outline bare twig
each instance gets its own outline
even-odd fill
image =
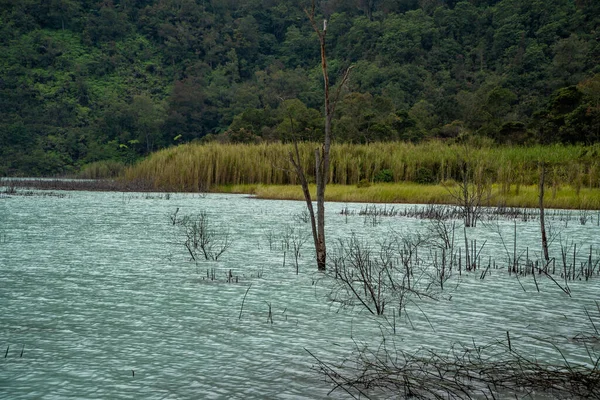
[[[247,295],[252,285],[253,284],[250,284],[247,289],[243,298],[241,305],[239,317],[238,319],[241,319],[243,311],[244,303]]]

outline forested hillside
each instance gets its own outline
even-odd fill
[[[0,0],[0,175],[48,175],[74,172],[83,165],[106,159],[129,163],[157,149],[196,140],[215,140],[239,142],[306,140],[317,140],[322,130],[322,85],[318,41],[302,9],[309,0]],[[332,84],[350,64],[354,66],[338,107],[334,129],[335,140],[362,143],[389,140],[421,141],[432,137],[455,138],[482,134],[502,143],[591,143],[600,141],[600,0],[331,0],[318,2],[320,13],[328,19],[327,40]]]

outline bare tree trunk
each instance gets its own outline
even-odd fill
[[[325,189],[327,181],[327,176],[324,172],[328,167],[328,163],[329,149],[323,145],[320,155],[318,149],[315,150],[316,166],[315,175],[316,173],[317,193],[317,236],[315,241],[315,245],[318,270],[326,270],[326,252],[324,215],[325,211],[324,202]],[[325,156],[327,156],[327,162],[325,162]]]
[[[327,29],[327,20],[323,20],[323,29],[318,28],[315,18],[315,1],[313,0],[310,9],[304,9],[309,20],[319,39],[320,45],[321,63],[324,81],[324,104],[325,114],[323,143],[320,149],[315,149],[315,170],[317,211],[316,218],[306,178],[301,166],[298,150],[296,145],[294,154],[290,153],[290,159],[300,180],[310,216],[317,261],[318,270],[324,271],[326,267],[326,260],[327,254],[325,236],[325,190],[329,175],[331,136],[331,123],[341,89],[348,77],[350,68],[345,73],[339,86],[336,91],[333,102],[330,101],[330,88],[327,67],[325,40]]]
[[[325,210],[324,204],[325,196],[325,190],[328,178],[330,159],[329,155],[331,142],[331,124],[332,112],[329,93],[329,82],[325,44],[325,38],[327,26],[327,21],[323,20],[323,30],[320,32],[314,21],[314,1],[313,4],[311,22],[315,30],[319,35],[322,70],[324,81],[324,107],[325,111],[324,132],[324,141],[319,155],[319,150],[315,150],[316,160],[317,207],[317,227],[318,235],[316,247],[317,265],[319,270],[326,270],[326,264],[325,220],[324,218]]]
[[[549,257],[547,239],[545,227],[544,201],[544,195],[545,173],[545,166],[544,162],[540,162],[540,167],[539,193],[540,224],[542,241],[542,247],[545,261],[549,263]]]
[[[300,159],[297,142],[294,142],[294,153],[290,152],[289,157],[290,161],[294,167],[297,175],[300,181],[304,197],[308,208],[315,248],[318,249],[318,237],[319,237],[315,220],[315,215],[311,195],[309,189],[307,180],[303,170],[301,166]]]

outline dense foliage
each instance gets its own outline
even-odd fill
[[[410,182],[422,184],[447,184],[452,181],[462,181],[465,171],[472,181],[482,184],[499,184],[505,193],[514,185],[534,185],[539,182],[540,160],[544,160],[548,185],[555,187],[569,185],[579,193],[580,188],[600,188],[600,145],[588,146],[560,145],[506,146],[494,144],[488,139],[480,141],[485,143],[452,144],[439,140],[431,140],[416,144],[408,142],[386,142],[363,144],[335,143],[331,148],[331,166],[328,179],[331,184],[364,186],[373,183]],[[224,144],[213,142],[204,144],[191,143],[158,151],[125,171],[122,175],[125,181],[146,185],[153,189],[169,191],[205,191],[221,185],[260,184],[299,185],[298,175],[290,167],[288,155],[294,148],[292,143]],[[312,142],[303,142],[298,145],[301,165],[311,182],[315,182],[315,149],[319,144]]]
[[[156,149],[201,139],[237,142],[306,140],[316,140],[322,132],[322,88],[317,39],[298,1],[252,0],[0,0],[0,175],[46,175],[71,172],[101,159],[130,163]],[[388,140],[418,141],[432,137],[457,138],[476,134],[511,143],[588,143],[600,141],[600,3],[596,0],[324,0],[319,3],[320,13],[329,20],[327,37],[332,80],[350,65],[355,66],[337,109],[334,133],[336,140],[360,143]]]

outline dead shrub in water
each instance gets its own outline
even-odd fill
[[[598,367],[599,357],[590,353],[591,366],[569,363],[554,343],[549,343],[559,354],[564,363],[558,364],[545,363],[518,353],[510,343],[510,336],[507,331],[508,344],[500,342],[485,346],[477,346],[473,341],[473,347],[457,344],[444,353],[424,348],[411,352],[396,349],[384,339],[382,345],[373,350],[367,346],[357,346],[354,355],[340,364],[324,362],[307,350],[317,363],[314,367],[318,372],[324,375],[335,385],[332,391],[341,389],[354,398],[387,398],[448,399],[530,397],[534,394],[553,398],[574,399],[600,398],[600,371]]]
[[[423,282],[422,278],[427,277],[426,268],[420,261],[417,250],[423,245],[422,238],[418,236],[411,237],[392,234],[390,239],[379,244],[375,247],[353,234],[349,239],[339,241],[330,258],[329,274],[334,283],[330,297],[332,301],[337,302],[345,306],[362,306],[373,315],[383,315],[388,305],[395,307],[400,311],[404,308],[411,295],[433,298],[437,297],[430,282]]]
[[[451,222],[440,219],[432,219],[428,229],[429,236],[432,243],[433,259],[433,269],[435,270],[436,278],[440,285],[440,288],[443,290],[445,282],[451,278],[453,268],[457,262],[455,250],[456,244],[455,239],[456,225],[455,221]]]
[[[196,262],[203,257],[206,260],[218,261],[225,251],[229,249],[233,242],[228,228],[212,225],[207,212],[203,211],[197,215],[185,216],[180,219],[172,219],[173,223],[180,226],[183,232],[184,241],[184,245],[192,258]]]
[[[292,225],[287,226],[281,236],[281,249],[284,253],[284,266],[285,264],[285,258],[288,251],[291,251],[294,257],[294,262],[296,274],[299,274],[299,260],[301,256],[301,250],[304,245],[310,238],[310,234],[303,229],[303,225],[292,226]],[[270,243],[270,248],[272,248],[271,241]],[[271,230],[271,234],[274,235],[272,232]]]
[[[483,175],[482,169],[473,172],[471,164],[467,161],[463,161],[461,168],[462,179],[457,182],[456,188],[447,188],[449,193],[461,211],[465,227],[475,227],[486,199],[490,197],[491,184]]]

